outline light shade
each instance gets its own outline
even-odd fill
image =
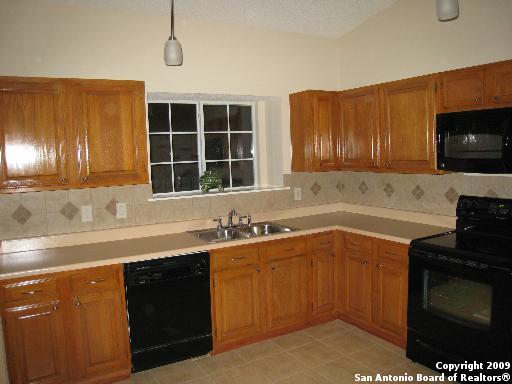
[[[164,58],[166,65],[171,66],[178,66],[182,65],[183,61],[183,54],[181,45],[177,39],[171,37],[165,42],[164,54]]]
[[[447,21],[455,19],[459,16],[459,7],[458,0],[437,0],[436,3],[437,16],[440,21]]]

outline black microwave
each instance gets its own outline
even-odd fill
[[[512,173],[512,108],[501,108],[484,110],[437,114],[436,119],[437,169],[458,172],[500,174]]]

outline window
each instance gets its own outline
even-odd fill
[[[254,103],[242,103],[151,101],[148,105],[150,156],[153,194],[184,193],[199,192],[199,177],[207,170],[215,170],[222,178],[224,189],[233,190],[255,186],[255,166]]]

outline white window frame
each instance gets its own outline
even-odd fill
[[[172,183],[173,191],[175,182],[174,167],[175,164],[193,164],[198,163],[199,178],[203,174],[206,169],[207,162],[228,162],[230,171],[230,186],[225,188],[224,191],[232,193],[258,189],[259,183],[258,142],[256,119],[256,102],[252,102],[231,100],[210,100],[206,99],[198,100],[161,99],[148,100],[148,104],[159,104],[164,103],[170,105],[169,114],[169,118],[170,132],[149,132],[149,118],[148,121],[148,155],[149,173],[152,184],[151,173],[151,167],[154,165],[170,165],[172,168]],[[195,134],[192,132],[182,132],[174,133],[172,127],[172,104],[192,104],[196,105],[197,146],[198,150],[198,161],[184,161],[174,162],[174,154],[172,149],[173,135],[180,135]],[[210,131],[205,133],[220,133],[228,135],[228,159],[224,160],[206,160],[205,151],[205,137],[203,111],[203,105],[227,105],[228,131]],[[251,117],[252,131],[231,131],[229,119],[229,109],[231,105],[251,106]],[[252,158],[242,159],[231,159],[231,132],[236,133],[252,133]],[[232,176],[231,167],[232,162],[243,161],[249,161],[251,159],[253,163],[253,171],[254,183],[252,186],[232,187],[233,180]],[[171,154],[171,161],[152,163],[150,157],[151,150],[149,138],[155,135],[169,135]],[[153,198],[161,198],[194,195],[202,195],[201,189],[190,191],[153,193]]]

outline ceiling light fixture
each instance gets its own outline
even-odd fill
[[[167,66],[181,66],[183,62],[183,54],[181,45],[175,36],[174,31],[174,0],[171,0],[171,34],[169,38],[166,42],[164,52],[164,59]]]
[[[440,21],[449,21],[458,18],[459,14],[459,7],[458,0],[437,0],[436,2],[437,16]]]

